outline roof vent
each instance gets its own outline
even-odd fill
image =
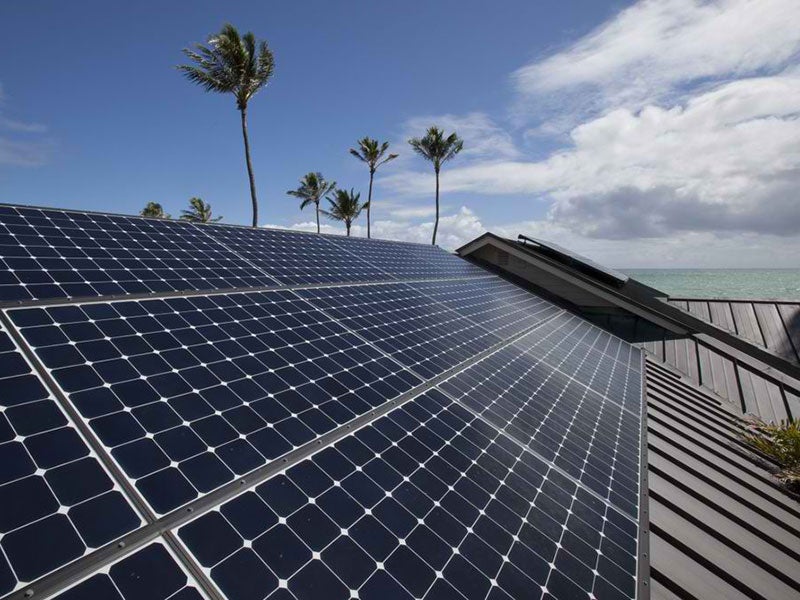
[[[509,262],[510,256],[508,252],[501,250],[497,250],[497,262],[498,266],[508,266]]]

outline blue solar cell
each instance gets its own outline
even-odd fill
[[[497,277],[486,277],[472,280],[428,282],[414,283],[414,289],[449,307],[464,316],[480,324],[502,338],[508,338],[563,311],[549,302]]]
[[[274,285],[274,280],[210,237],[203,227],[177,221],[87,213],[27,207],[0,206],[0,271],[7,273],[0,285],[0,301],[115,295],[137,293],[181,291]]]
[[[326,236],[327,240],[342,250],[375,266],[397,279],[432,279],[486,276],[486,271],[453,254],[431,245],[354,237]]]
[[[221,226],[207,227],[208,233],[226,247],[231,249],[250,263],[264,271],[284,285],[334,283],[338,282],[369,281],[392,279],[390,275],[374,263],[364,260],[360,254],[354,255],[343,251],[332,243],[333,236],[321,236],[317,234],[259,228],[240,228]]]
[[[97,548],[140,526],[141,519],[113,483],[110,477],[27,363],[6,332],[0,328],[0,387],[5,391],[0,398],[0,549],[0,595],[9,592],[82,556],[88,549]]]
[[[407,284],[382,284],[376,285],[319,288],[298,291],[299,295],[360,335],[380,349],[425,378],[433,377],[501,341],[501,339],[478,324],[419,292]]]
[[[59,600],[200,600],[204,597],[198,590],[196,585],[161,542],[154,542],[131,555],[121,559],[110,566],[107,573],[98,573],[79,583],[54,597]]]
[[[163,300],[121,301],[108,304],[78,304],[63,312],[60,308],[14,309],[9,314],[41,359],[60,355],[52,374],[104,445],[156,511],[163,514],[326,433],[417,385],[422,380],[289,291],[169,298]],[[89,331],[107,345],[103,354],[87,356],[83,348]],[[102,335],[108,324],[126,325],[125,335]],[[174,340],[170,350],[161,351],[152,342],[153,338]],[[60,331],[64,338],[47,334]]]
[[[543,597],[547,591],[554,597],[634,597],[635,591],[637,523],[506,435],[435,390],[426,393],[255,488],[255,494],[247,491],[247,508],[239,504],[235,521],[226,517],[228,506],[240,503],[240,497],[222,504],[221,511],[203,515],[179,529],[179,536],[210,571],[213,579],[231,600],[253,597],[232,573],[244,574],[246,564],[257,565],[264,595],[286,589],[299,598],[430,598]],[[224,541],[225,549],[218,551],[207,541],[218,537]],[[367,482],[378,494],[363,492]],[[389,452],[404,454],[407,460],[399,460]]]
[[[638,516],[641,406],[641,375],[635,352],[625,355],[625,362],[616,361],[621,345],[610,344],[611,336],[575,317],[565,317],[554,320],[450,378],[441,385],[442,389],[507,433],[633,517]],[[611,347],[612,355],[605,353]]]

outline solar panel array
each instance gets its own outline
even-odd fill
[[[0,598],[228,599],[403,598],[636,598],[642,564],[640,535],[642,388],[641,355],[631,346],[521,288],[435,247],[403,243],[35,208],[0,206],[0,390]]]

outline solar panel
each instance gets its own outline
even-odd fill
[[[570,340],[585,338],[597,330],[592,327],[582,327],[583,322],[575,317],[566,317],[556,325],[548,324],[460,372],[441,384],[442,389],[556,466],[634,519],[638,516],[641,412],[641,387],[629,389],[597,384],[609,380],[609,375],[600,370],[609,367],[603,360],[603,343],[599,349]],[[576,375],[585,365],[590,376],[586,377]],[[627,371],[628,365],[617,363],[611,367]],[[640,404],[636,410],[629,410],[636,398]]]
[[[635,596],[636,523],[439,392],[432,390],[273,478],[180,528],[179,536],[229,600],[237,600],[287,592],[299,600],[451,598],[631,598]]]
[[[628,276],[621,272],[604,266],[584,256],[567,249],[557,244],[552,242],[526,236],[520,234],[519,239],[526,243],[531,243],[543,250],[546,254],[551,254],[565,261],[569,264],[585,267],[603,275],[611,279],[618,284],[623,284],[630,280]]]
[[[385,280],[393,278],[379,267],[381,266],[365,260],[360,253],[354,254],[344,251],[332,242],[330,237],[307,233],[259,228],[232,227],[216,225],[207,227],[207,233],[222,244],[285,285]]]
[[[550,318],[562,310],[558,307],[532,294],[497,277],[489,277],[480,279],[455,281],[419,282],[414,284],[414,288],[475,321],[504,338],[513,335]]]
[[[70,588],[54,597],[59,600],[202,600],[203,596],[198,590],[194,582],[161,541],[152,543],[111,565],[106,572],[96,574]]]
[[[376,285],[321,288],[298,291],[299,295],[363,337],[384,352],[426,379],[433,377],[501,341],[500,337],[435,300],[418,292],[409,284]]]
[[[642,374],[640,353],[623,341],[527,291],[433,246],[396,242],[21,207],[0,207],[0,340],[0,598],[19,600],[29,597],[191,600],[208,596],[236,600],[391,599],[635,598],[643,560],[640,538]]]
[[[176,221],[22,207],[0,206],[0,301],[81,297],[274,285],[275,281],[209,237],[202,227]]]
[[[345,423],[422,382],[385,355],[289,291],[276,291],[84,304],[13,310],[9,314],[27,341],[101,441],[157,513],[163,514],[220,486]]]
[[[37,377],[6,331],[0,327],[0,467],[0,596],[14,590],[139,527],[141,520],[84,440]]]
[[[343,250],[379,267],[383,271],[398,279],[414,279],[486,276],[486,271],[436,246],[384,240],[337,236],[326,236],[326,239]]]

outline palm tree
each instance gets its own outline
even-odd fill
[[[258,220],[258,204],[247,129],[247,110],[249,101],[270,79],[274,70],[274,57],[266,41],[257,42],[253,33],[249,32],[241,36],[235,27],[226,23],[220,32],[209,39],[207,45],[197,44],[195,50],[183,49],[186,56],[197,64],[191,65],[181,65],[177,67],[191,81],[203,87],[206,91],[234,94],[240,115],[252,204],[252,226],[256,228]]]
[[[336,189],[332,197],[329,196],[326,198],[330,204],[330,210],[321,212],[331,219],[344,222],[346,227],[347,236],[350,237],[352,223],[357,218],[364,208],[368,208],[368,203],[360,204],[360,193],[354,193],[353,188],[349,191],[342,189]]]
[[[189,199],[189,210],[182,210],[180,219],[185,220],[190,222],[201,223],[217,222],[223,219],[222,215],[212,219],[212,212],[211,205],[205,202],[201,198],[195,197]]]
[[[287,191],[287,194],[301,199],[301,210],[310,204],[315,204],[316,214],[317,233],[320,233],[320,200],[327,194],[334,190],[337,182],[327,182],[320,172],[309,172],[300,179],[300,184],[297,189]]]
[[[144,217],[159,218],[170,218],[170,215],[165,213],[161,204],[154,202],[148,202],[144,208],[140,211],[140,215]]]
[[[432,244],[435,245],[439,221],[439,175],[442,165],[458,154],[463,148],[463,142],[455,132],[445,137],[444,132],[435,125],[428,129],[425,136],[421,138],[413,138],[408,141],[414,151],[433,164],[436,178],[436,210],[435,225],[433,231]]]
[[[351,156],[352,155],[368,165],[370,175],[367,208],[367,238],[371,237],[370,225],[371,221],[370,216],[373,182],[374,175],[378,167],[398,157],[398,154],[390,154],[383,158],[389,147],[389,142],[384,142],[379,144],[378,140],[372,139],[367,136],[358,141],[359,149],[350,149]]]

